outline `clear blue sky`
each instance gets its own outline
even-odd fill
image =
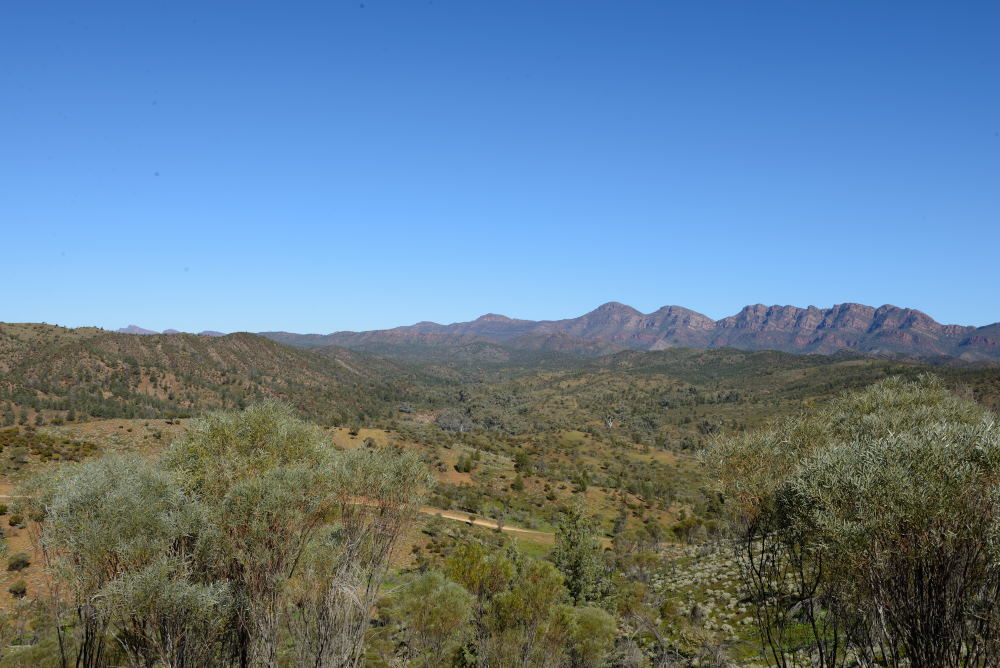
[[[52,2],[34,0],[0,4],[0,262],[6,286],[0,320],[185,329],[326,331],[388,327],[426,319],[450,323],[492,311],[525,318],[571,317],[613,299],[647,311],[678,303],[718,318],[755,302],[826,306],[845,301],[912,306],[946,322],[981,325],[1000,320],[1000,2],[787,1],[373,0],[306,2],[190,1]]]

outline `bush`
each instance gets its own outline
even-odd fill
[[[760,619],[767,620],[766,641],[774,660],[782,664],[791,640],[802,646],[796,619],[805,619],[812,628],[812,652],[839,666],[838,652],[874,657],[883,665],[981,665],[977,657],[1000,655],[1000,550],[995,519],[1000,513],[1000,432],[993,416],[976,404],[955,397],[934,377],[923,377],[913,384],[892,377],[866,390],[844,396],[812,416],[788,421],[771,431],[744,435],[715,444],[708,454],[723,483],[739,543],[740,569]],[[839,645],[844,636],[851,645]]]
[[[23,521],[23,516],[17,513],[10,515],[8,522],[10,526],[14,527],[22,525]]]
[[[473,459],[466,455],[461,455],[454,466],[454,468],[457,472],[464,473],[469,473],[474,467]]]
[[[6,515],[8,511],[8,507],[7,504],[0,503],[0,515]]]
[[[9,571],[20,571],[29,566],[31,562],[29,555],[25,553],[16,553],[9,558],[7,569]]]
[[[27,590],[26,582],[22,579],[18,580],[11,585],[8,590],[11,595],[15,598],[19,599],[25,597]]]

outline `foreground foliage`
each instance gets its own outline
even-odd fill
[[[1000,432],[992,415],[973,403],[954,397],[934,378],[924,377],[913,383],[894,378],[840,399],[814,415],[786,422],[772,431],[722,441],[708,452],[732,506],[741,572],[755,610],[761,638],[771,660],[778,665],[986,666],[1000,662],[1000,513]]]
[[[9,516],[12,561],[20,551],[33,552],[23,570],[9,570],[8,618],[0,614],[0,666],[892,666],[995,665],[997,634],[997,474],[1000,467],[993,415],[930,378],[885,380],[863,391],[840,397],[805,417],[773,419],[767,432],[699,430],[699,443],[721,438],[706,453],[711,469],[681,450],[621,433],[637,421],[629,406],[639,405],[597,376],[551,378],[540,387],[574,402],[551,404],[568,426],[581,425],[570,413],[604,392],[629,399],[625,410],[605,414],[600,425],[551,431],[541,418],[536,431],[482,430],[475,410],[456,410],[466,431],[445,420],[417,422],[382,430],[356,426],[320,430],[277,403],[255,404],[240,413],[217,413],[189,421],[165,450],[154,445],[152,457],[114,455],[165,426],[138,422],[10,429],[10,438],[65,445],[85,433],[108,455],[94,461],[46,463],[30,449],[27,467],[47,472],[22,491]],[[716,389],[710,394],[637,371],[635,392],[662,393],[648,410],[662,410],[671,427],[688,428],[706,409],[745,414],[747,397]],[[445,512],[409,532],[411,513],[422,499]],[[730,551],[723,518],[732,519],[738,550]],[[795,402],[790,394],[774,403],[777,414],[788,414]],[[523,416],[512,393],[500,415]],[[480,391],[460,392],[458,404],[479,401]],[[428,468],[442,478],[431,495]],[[757,403],[774,396],[760,386]],[[23,548],[26,533],[36,549]]]
[[[431,481],[422,464],[409,453],[334,452],[315,428],[296,419],[287,407],[263,402],[238,413],[214,414],[196,422],[187,434],[155,462],[131,457],[110,457],[62,470],[35,485],[29,510],[36,519],[37,542],[53,580],[47,601],[56,631],[61,665],[274,666],[289,644],[303,666],[353,666],[362,660],[369,613],[388,568],[390,554],[409,520],[410,511]]]

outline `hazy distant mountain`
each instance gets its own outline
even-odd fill
[[[143,335],[153,335],[161,333],[159,332],[143,328],[136,325],[129,325],[129,326],[117,329],[117,333]]]
[[[182,331],[174,329],[167,329],[160,332],[143,328],[135,325],[130,325],[127,327],[120,328],[115,332],[123,334],[148,335],[153,335],[162,334],[167,335],[182,334]],[[225,335],[224,333],[212,330],[205,330],[198,333],[199,336],[220,337]]]
[[[877,307],[845,302],[830,308],[752,305],[744,307],[738,314],[718,320],[679,306],[665,306],[648,315],[619,302],[609,302],[578,318],[544,321],[521,320],[490,313],[473,321],[444,325],[428,321],[387,330],[302,335],[285,332],[263,332],[264,336],[298,347],[342,346],[359,347],[396,345],[451,346],[477,341],[494,341],[512,348],[526,348],[595,355],[617,352],[612,347],[603,352],[594,346],[594,341],[641,350],[661,350],[674,347],[765,349],[799,353],[833,354],[845,348],[871,355],[898,357],[953,357],[968,361],[1000,360],[1000,323],[979,327],[940,324],[920,311],[888,305]]]

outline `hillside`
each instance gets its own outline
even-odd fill
[[[895,374],[913,376],[931,369],[982,403],[995,407],[1000,393],[1000,373],[991,368],[948,368],[852,355],[804,355],[773,351],[679,348],[656,351],[631,350],[599,339],[589,340],[566,334],[523,334],[502,343],[463,334],[419,334],[412,343],[382,342],[374,335],[357,349],[326,345],[304,351],[246,332],[216,338],[185,334],[136,336],[95,329],[71,329],[39,324],[0,324],[0,422],[33,424],[40,414],[42,422],[76,417],[165,417],[240,406],[263,397],[275,397],[294,405],[305,415],[328,424],[351,422],[389,424],[416,410],[434,419],[449,413],[459,415],[459,424],[511,434],[598,427],[610,421],[614,431],[644,444],[694,443],[707,433],[746,428],[776,415],[793,412],[809,402]]]
[[[893,374],[913,378],[928,372],[940,375],[953,389],[995,410],[1000,409],[1000,371],[991,368],[943,368],[911,363],[846,356],[800,355],[775,351],[709,350],[679,348],[653,352],[627,351],[561,369],[553,368],[470,386],[455,407],[475,426],[517,434],[557,429],[589,430],[635,442],[674,448],[695,448],[709,435],[759,428],[777,417],[795,414],[808,406],[847,390],[862,388]]]
[[[365,460],[385,461],[401,451],[412,453],[432,472],[437,482],[392,557],[393,589],[411,572],[439,569],[464,546],[480,543],[499,554],[519,554],[519,559],[549,558],[567,508],[581,508],[591,517],[596,548],[616,578],[609,594],[653,582],[658,596],[643,604],[669,643],[684,643],[689,626],[712,642],[728,638],[731,656],[759,665],[751,613],[742,607],[743,595],[728,548],[720,548],[726,507],[698,453],[719,437],[753,431],[820,406],[837,394],[893,376],[914,377],[933,370],[953,392],[1000,409],[1000,369],[939,367],[843,353],[833,356],[766,351],[677,347],[649,352],[560,333],[528,333],[500,343],[464,334],[426,335],[421,344],[380,343],[372,336],[364,347],[386,350],[398,359],[385,359],[357,349],[328,345],[305,350],[246,333],[214,338],[184,334],[139,336],[94,330],[71,330],[44,325],[0,325],[0,414],[13,418],[24,411],[24,424],[0,428],[0,493],[14,499],[14,483],[41,469],[122,453],[155,454],[191,425],[185,417],[213,408],[239,407],[262,396],[278,397],[325,425],[320,434],[334,450],[376,452]],[[43,560],[29,542],[29,527],[8,520],[7,545],[28,556],[29,565],[0,579],[8,589],[23,579],[30,597],[45,590]],[[674,599],[705,607],[696,620],[671,611]],[[574,352],[556,350],[567,343]],[[590,357],[580,350],[591,343]]]
[[[434,362],[473,358],[483,361],[507,361],[513,358],[520,358],[522,352],[550,352],[579,357],[594,357],[626,350],[626,346],[595,338],[583,338],[560,332],[528,332],[511,338],[502,335],[499,329],[487,329],[485,334],[471,334],[458,331],[422,331],[418,329],[400,328],[391,330],[379,330],[364,332],[341,332],[327,335],[309,334],[303,335],[286,332],[262,332],[261,335],[284,344],[307,349],[318,349],[328,346],[338,346],[365,351],[389,357]]]
[[[953,358],[967,362],[1000,361],[1000,323],[979,327],[941,324],[918,310],[886,305],[877,308],[848,302],[828,308],[754,305],[743,308],[738,314],[717,320],[680,306],[665,306],[648,315],[618,302],[609,302],[582,316],[570,319],[538,321],[514,319],[491,313],[472,321],[444,325],[428,322],[386,330],[301,335],[284,332],[266,332],[262,335],[299,347],[334,345],[360,347],[374,343],[385,346],[423,345],[449,346],[474,340],[487,340],[519,348],[527,339],[540,348],[585,355],[594,353],[579,341],[597,341],[640,350],[661,350],[674,347],[719,348],[727,347],[751,350],[776,350],[795,353],[833,354],[845,349],[875,356],[934,359]],[[545,335],[570,338],[546,340]]]
[[[15,413],[33,421],[37,412],[46,420],[88,415],[98,417],[152,417],[188,414],[210,409],[239,407],[258,398],[273,397],[286,401],[314,419],[334,422],[388,415],[400,401],[413,401],[412,388],[433,386],[437,378],[407,365],[343,349],[330,349],[322,356],[282,345],[254,334],[242,333],[213,338],[186,334],[133,336],[94,329],[73,330],[45,325],[0,325],[0,404],[4,403],[4,419],[10,421]]]

